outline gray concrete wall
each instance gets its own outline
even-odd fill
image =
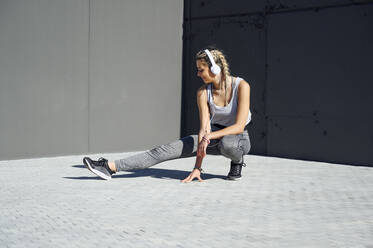
[[[0,0],[0,160],[102,152],[115,152],[145,150],[155,145],[179,138],[180,126],[182,35],[183,2],[174,0],[150,1],[141,0],[121,1],[73,0]]]

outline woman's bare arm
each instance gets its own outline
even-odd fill
[[[204,135],[211,132],[210,121],[210,113],[208,104],[207,99],[207,94],[206,85],[204,85],[198,89],[197,94],[197,101],[199,112],[200,125],[199,136],[198,142],[200,143]]]

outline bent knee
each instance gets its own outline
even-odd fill
[[[237,147],[237,138],[233,135],[225,135],[220,141],[218,145],[219,150],[224,154],[231,154]]]
[[[247,138],[238,138],[237,136],[233,135],[227,135],[222,138],[218,145],[218,147],[221,153],[227,155],[237,154],[237,150],[241,150],[244,154],[248,154],[251,148],[250,140]]]

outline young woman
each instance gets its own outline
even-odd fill
[[[190,135],[170,143],[158,146],[152,149],[123,159],[112,161],[102,158],[96,161],[86,157],[82,160],[89,170],[104,179],[110,179],[113,173],[121,171],[144,169],[167,160],[192,156],[196,154],[196,160],[194,168],[188,176],[180,182],[189,182],[196,178],[201,182],[202,161],[206,154],[223,155],[231,160],[231,167],[227,177],[230,180],[237,180],[241,178],[241,172],[242,166],[247,166],[244,162],[244,155],[250,151],[251,145],[247,129],[247,125],[251,122],[250,101],[250,86],[246,81],[239,77],[233,77],[230,73],[229,66],[222,51],[216,48],[200,50],[196,55],[197,74],[202,80],[204,85],[197,90],[197,98],[200,120],[200,129],[199,134]]]

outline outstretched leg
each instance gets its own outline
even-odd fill
[[[95,161],[87,157],[83,159],[84,164],[94,173],[104,179],[110,179],[112,174],[119,171],[124,171],[142,169],[150,167],[161,162],[178,158],[190,157],[196,155],[198,144],[198,135],[189,135],[167,144],[157,146],[152,149],[121,159],[110,162],[106,159],[102,158],[97,161]],[[218,146],[220,139],[212,140],[211,144],[207,148],[206,153],[208,154],[221,155]],[[213,131],[220,128],[212,126]]]
[[[133,155],[126,158],[120,159],[114,161],[115,171],[122,171],[142,169],[150,167],[161,162],[178,158],[191,156],[197,151],[198,143],[198,135],[190,135],[184,137],[180,139],[167,144],[157,146],[150,150]],[[111,162],[111,166],[113,165]]]

